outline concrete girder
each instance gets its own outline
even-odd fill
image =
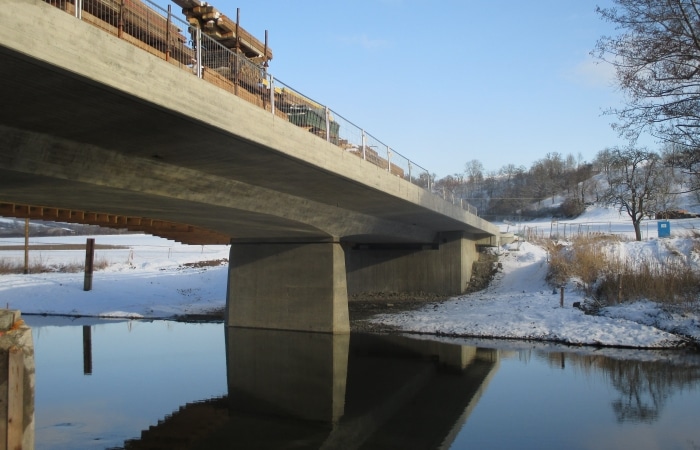
[[[15,129],[0,125],[0,171],[8,170],[3,182],[2,201],[113,213],[135,215],[198,226],[231,236],[236,239],[277,239],[281,240],[310,239],[328,240],[358,232],[382,241],[399,239],[420,242],[433,242],[436,233],[409,224],[395,222],[298,197],[269,189],[182,167],[169,165],[156,159],[135,158],[87,144],[72,142],[40,134]],[[209,208],[230,210],[256,216],[255,227],[242,227],[235,219],[222,223],[216,214],[197,214],[195,204]],[[101,190],[110,191],[113,202],[107,207],[101,194]],[[13,173],[26,175],[22,182],[12,183]],[[123,198],[126,204],[120,207],[115,205],[115,198]],[[188,208],[192,208],[193,214],[182,213]],[[170,212],[164,207],[172,203]],[[64,184],[65,190],[57,189]]]

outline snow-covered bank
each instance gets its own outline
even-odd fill
[[[392,326],[407,332],[458,336],[546,340],[571,344],[647,348],[676,347],[688,341],[677,334],[689,336],[700,342],[700,318],[696,312],[677,313],[676,318],[650,302],[607,308],[601,316],[586,315],[582,310],[572,307],[573,302],[583,302],[584,298],[573,285],[566,288],[564,307],[560,307],[560,293],[552,290],[544,280],[547,270],[546,251],[538,246],[526,242],[512,244],[503,250],[500,258],[503,268],[496,276],[489,287],[483,291],[427,306],[419,310],[374,317],[374,323]]]

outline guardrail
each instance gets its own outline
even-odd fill
[[[201,30],[174,16],[170,5],[165,9],[149,0],[43,0],[146,51],[192,73],[197,76],[308,131],[354,155],[431,192],[477,216],[478,211],[474,206],[444,190],[435,188],[429,171],[404,156],[330,108],[296,91],[267,72],[266,68],[231,50],[205,34]]]

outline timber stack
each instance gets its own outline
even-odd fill
[[[230,50],[238,51],[251,61],[262,66],[272,59],[272,52],[266,43],[261,42],[241,27],[238,21],[234,21],[206,2],[198,0],[172,0],[179,6],[183,8],[182,12],[186,17],[189,24],[194,27],[199,28],[206,34]]]

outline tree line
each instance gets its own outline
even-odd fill
[[[587,181],[594,173],[593,165],[571,155],[564,156],[554,152],[533,163],[530,169],[508,163],[496,171],[485,171],[482,163],[475,159],[466,163],[463,172],[449,175],[434,182],[434,189],[443,194],[465,200],[477,208],[479,215],[489,220],[511,219],[515,217],[528,218],[552,214],[560,214],[560,206],[547,205],[545,199],[563,194],[571,201],[579,205],[584,205],[587,200],[585,194]],[[564,215],[575,215],[577,212],[565,211]]]
[[[669,143],[659,152],[633,147],[614,147],[599,151],[591,162],[585,161],[579,156],[549,153],[543,158],[534,162],[529,169],[511,164],[507,164],[497,171],[485,172],[482,163],[476,159],[466,162],[464,171],[435,181],[434,186],[436,190],[465,200],[476,207],[480,216],[488,220],[524,220],[548,216],[571,218],[581,214],[588,204],[595,203],[617,207],[631,218],[637,239],[641,241],[641,222],[646,218],[652,218],[667,211],[678,208],[678,198],[681,193],[694,192],[696,201],[700,202],[700,189],[687,189],[698,181],[694,176],[686,173],[676,165],[677,148]]]

